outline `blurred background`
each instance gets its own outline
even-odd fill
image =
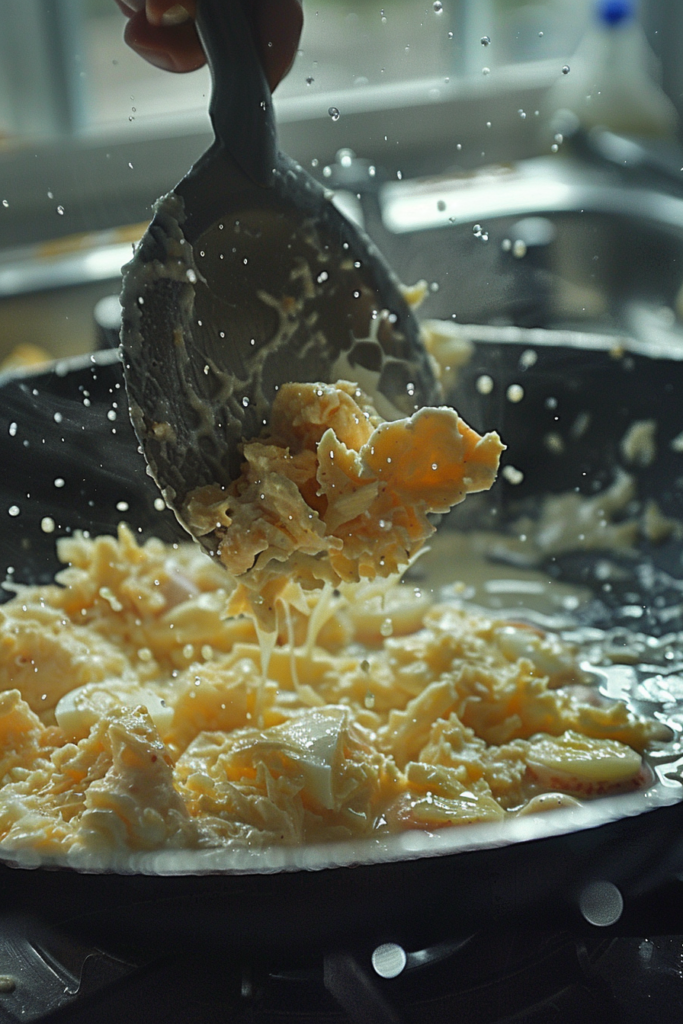
[[[683,270],[683,161],[679,147],[683,78],[678,48],[683,36],[683,4],[672,0],[383,0],[305,0],[306,25],[295,67],[275,95],[282,147],[338,193],[340,203],[375,237],[405,281],[426,277],[430,286],[425,313],[468,323],[658,333],[676,341]],[[0,7],[0,362],[78,353],[116,340],[118,276],[159,195],[171,189],[212,138],[206,111],[210,84],[206,69],[182,77],[156,70],[127,49],[122,40],[124,20],[112,0],[2,0]],[[337,121],[327,114],[332,105],[341,112]]]

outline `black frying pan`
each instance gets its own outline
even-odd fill
[[[556,927],[577,919],[580,895],[591,881],[607,881],[619,886],[628,910],[683,871],[683,808],[677,783],[647,792],[595,801],[578,810],[489,825],[395,836],[379,846],[369,842],[304,849],[248,852],[242,856],[186,854],[145,855],[130,874],[85,874],[63,868],[30,870],[0,863],[0,892],[4,911],[39,914],[109,946],[160,951],[206,943],[237,949],[272,949],[284,953],[338,943],[397,941],[409,949],[491,925],[510,925],[526,917]],[[155,510],[156,488],[146,474],[127,415],[120,366],[111,352],[42,373],[6,379],[0,386],[0,516],[0,570],[11,565],[15,581],[40,584],[51,579],[56,568],[54,537],[77,528],[111,533],[122,518],[147,535],[173,540],[183,536],[171,514]],[[675,454],[665,445],[683,426],[678,419],[683,365],[634,355],[617,361],[605,349],[538,348],[539,360],[521,376],[518,359],[529,343],[480,345],[462,380],[458,402],[461,412],[478,428],[498,427],[509,447],[507,458],[526,473],[523,485],[497,484],[492,499],[500,518],[544,491],[579,486],[589,491],[592,479],[607,479],[614,467],[618,441],[631,420],[654,414],[660,419],[661,458],[643,475],[642,488],[658,496],[668,514],[681,513]],[[574,413],[590,407],[594,425],[557,462],[542,446],[549,394],[556,398],[567,427]],[[636,561],[676,582],[669,571],[680,565],[680,546],[671,545]],[[617,598],[613,608],[597,600],[589,613],[598,624],[608,625],[616,619]],[[512,382],[522,382],[527,396],[519,406],[495,399]],[[484,371],[497,381],[492,398],[481,399],[473,382]],[[45,534],[39,526],[44,515],[55,519],[56,534]],[[657,629],[657,609],[652,608],[650,628]],[[12,517],[5,511],[15,504],[21,511]]]

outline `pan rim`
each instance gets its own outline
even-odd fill
[[[526,815],[502,822],[455,825],[432,831],[410,830],[381,837],[289,846],[193,848],[121,853],[97,859],[92,853],[73,852],[60,856],[43,857],[35,850],[0,850],[0,868],[56,870],[77,874],[105,876],[148,876],[172,878],[209,875],[229,877],[316,872],[351,867],[369,867],[409,861],[449,857],[574,835],[683,803],[683,782],[668,781],[659,772],[656,784],[644,791],[597,798],[583,804]]]

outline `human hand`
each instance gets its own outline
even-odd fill
[[[128,19],[124,35],[125,42],[142,57],[157,67],[174,72],[188,72],[201,67],[206,60],[194,23],[196,0],[183,0],[181,5],[174,0],[114,0]],[[271,90],[273,90],[290,69],[295,56],[301,32],[303,17],[300,0],[251,0],[257,44]]]

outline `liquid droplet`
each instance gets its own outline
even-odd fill
[[[334,122],[338,121],[340,117],[340,113],[339,109],[333,106],[328,109],[328,113],[330,117]]]
[[[439,15],[443,12],[443,3],[439,0],[434,0],[433,7],[434,12]]]
[[[570,69],[569,65],[564,65],[562,68],[562,73],[565,75],[569,74],[570,70]]]
[[[485,77],[486,76],[490,74],[490,69],[489,67],[486,67],[482,68],[482,73]]]
[[[7,208],[9,207],[9,203],[8,200],[4,199],[2,201],[2,205],[3,207]]]
[[[65,211],[64,207],[62,205],[58,205],[56,209],[57,214],[61,216],[64,215]]]
[[[305,80],[307,85],[309,86],[313,84],[314,80],[313,76],[308,76]]]
[[[502,468],[501,474],[509,483],[516,486],[522,483],[524,479],[524,473],[512,465],[507,465]]]
[[[491,41],[490,37],[487,35],[483,36],[482,36],[480,41],[482,46],[487,47],[490,45]]]

